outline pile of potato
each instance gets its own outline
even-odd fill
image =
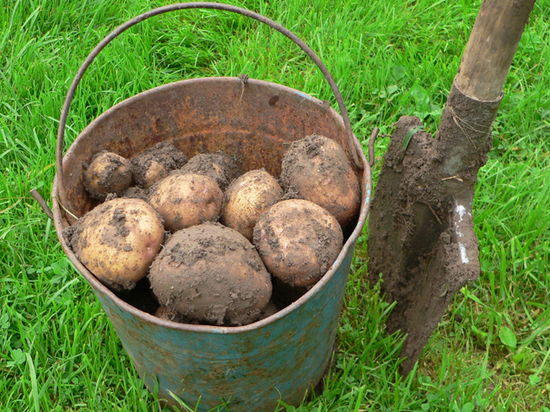
[[[161,143],[131,159],[107,152],[98,153],[86,167],[84,185],[90,196],[102,202],[74,224],[67,232],[69,243],[79,259],[97,278],[114,290],[131,290],[146,276],[160,306],[156,316],[179,322],[224,325],[245,325],[273,314],[277,309],[272,300],[274,285],[281,284],[290,288],[310,288],[321,279],[337,258],[344,242],[343,229],[354,220],[360,209],[360,185],[342,148],[332,140],[322,136],[313,135],[292,143],[283,158],[281,177],[279,181],[263,169],[249,171],[243,174],[233,159],[223,153],[199,154],[188,160],[182,152],[169,143]]]

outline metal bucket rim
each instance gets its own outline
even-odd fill
[[[285,308],[262,320],[243,326],[229,326],[195,325],[180,323],[162,319],[143,311],[124,301],[97,279],[79,260],[66,242],[63,233],[62,207],[58,201],[59,191],[57,173],[54,179],[52,193],[54,221],[56,232],[63,249],[71,262],[77,270],[91,285],[96,293],[100,292],[111,300],[121,309],[141,319],[166,328],[191,332],[197,332],[219,334],[238,334],[261,328],[278,321],[296,310],[304,304],[328,283],[342,263],[350,248],[354,247],[356,241],[363,229],[369,210],[372,190],[371,183],[371,170],[360,143],[354,134],[353,136],[355,145],[361,161],[364,165],[361,184],[362,194],[360,213],[355,228],[343,246],[337,258],[330,268],[323,276],[308,292]],[[218,81],[222,79],[234,79],[239,82],[239,78],[225,77],[210,77],[183,80],[155,87],[132,96],[112,106],[92,121],[79,135],[71,145],[63,157],[70,155],[72,147],[81,138],[85,131],[114,111],[120,106],[134,100],[139,99],[156,90],[169,87],[175,84],[211,81]],[[289,92],[308,99],[317,105],[323,105],[322,101],[301,91],[279,84],[262,80],[250,79],[251,82],[268,87],[282,88]],[[342,116],[331,107],[327,108],[335,120],[345,128]]]

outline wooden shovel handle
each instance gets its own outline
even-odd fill
[[[457,87],[468,97],[481,101],[492,101],[497,99],[501,96],[504,83],[509,71],[515,52],[536,0],[484,0],[482,4],[463,56],[459,70],[455,80]]]

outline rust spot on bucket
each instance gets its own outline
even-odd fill
[[[280,99],[278,95],[274,95],[276,96],[272,96],[269,100],[269,104],[270,106],[274,106],[279,100]]]

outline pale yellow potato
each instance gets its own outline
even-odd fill
[[[223,200],[223,192],[213,180],[205,175],[190,173],[185,174],[178,171],[173,173],[152,187],[149,197],[149,202],[163,218],[166,229],[174,231],[203,223],[209,221],[218,221],[221,212]]]
[[[281,179],[281,183],[286,193],[286,198],[302,198],[313,202],[321,206],[330,212],[344,228],[356,217],[360,209],[361,192],[358,179],[354,172],[344,151],[338,143],[331,139],[317,135],[312,135],[293,143],[283,157]]]
[[[261,214],[263,213],[282,198],[283,192],[276,179],[263,169],[248,172],[233,181],[226,191],[225,196],[224,206],[221,217],[221,223],[238,231],[250,241],[253,239],[253,229]]]
[[[153,184],[163,179],[168,175],[170,171],[161,163],[153,159],[150,164],[144,175],[144,181],[143,188],[146,189],[150,188]]]
[[[288,284],[294,286],[311,286],[318,282],[334,262],[341,250],[343,243],[343,233],[338,221],[326,210],[312,202],[298,199],[280,201],[262,215],[254,229],[254,243],[266,267],[271,274]]]
[[[159,251],[164,238],[164,229],[161,218],[155,210],[143,200],[137,199],[115,198],[98,206],[88,213],[75,224],[71,240],[73,250],[81,262],[102,282],[115,289],[133,289],[136,283],[145,276],[150,265]]]
[[[113,193],[120,195],[131,185],[132,179],[132,175],[129,161],[123,157],[111,152],[103,151],[94,156],[84,175],[84,182],[85,188],[92,198],[104,200],[108,194]]]

